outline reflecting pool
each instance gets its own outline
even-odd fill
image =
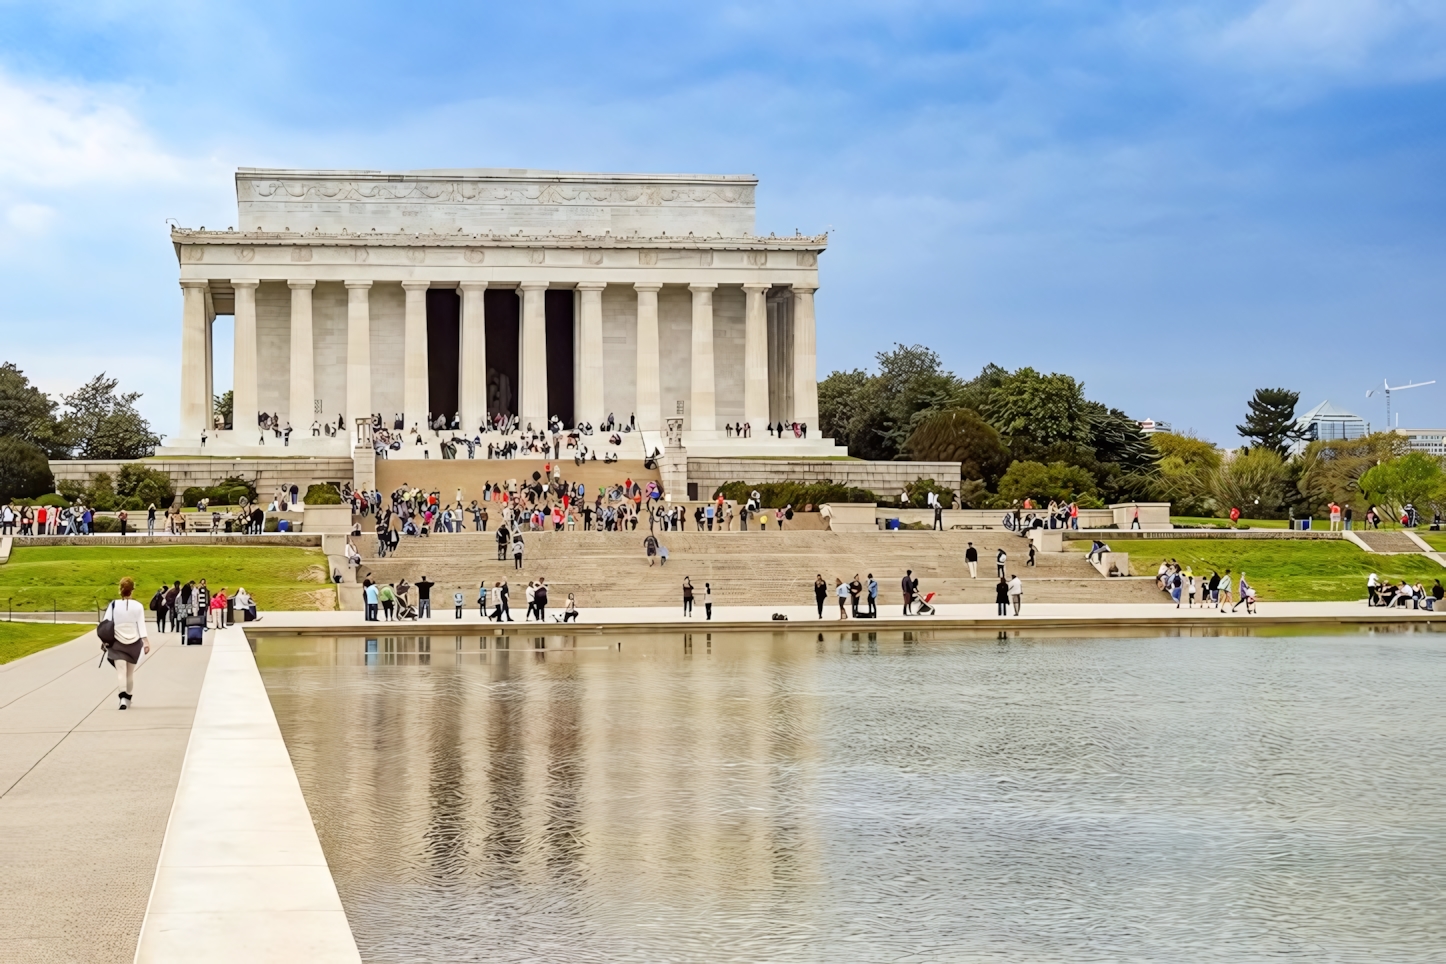
[[[439,619],[430,637],[255,637],[258,662],[364,959],[377,962],[448,961],[1442,961],[1446,950],[1446,635],[1404,631],[1342,636],[1079,638],[851,631],[545,636],[452,636]]]

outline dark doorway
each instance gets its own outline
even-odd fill
[[[520,300],[514,289],[495,289],[489,287],[484,293],[485,329],[488,396],[488,415],[511,415],[517,413],[518,383]]]
[[[574,292],[570,290],[547,290],[545,301],[548,394],[548,416],[561,419],[564,424],[570,426],[574,424],[574,347],[573,318]]]
[[[460,349],[460,297],[455,289],[430,288],[426,294],[428,377],[430,418],[433,422],[438,415],[445,415],[449,426],[453,416],[459,409]]]

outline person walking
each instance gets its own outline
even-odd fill
[[[143,655],[150,652],[144,606],[131,598],[134,588],[133,578],[127,576],[120,580],[118,586],[120,597],[109,604],[103,617],[100,631],[104,656],[117,671],[120,710],[128,710],[134,695],[134,670]],[[105,622],[110,622],[109,632],[104,632]]]
[[[1016,573],[1009,581],[1009,594],[1014,616],[1019,616],[1021,607],[1023,589],[1021,577]]]
[[[512,551],[514,562],[514,570],[521,570],[523,566],[523,561],[524,543],[520,528],[512,537]]]
[[[877,606],[878,584],[873,575],[869,572],[867,586],[868,614],[869,618],[877,618]]]
[[[711,584],[705,581],[705,588],[703,598],[705,613],[705,620],[711,621],[712,606],[711,593]]]
[[[1009,607],[1009,584],[1002,572],[996,585],[996,604],[998,616],[1007,616]]]
[[[1218,607],[1223,614],[1225,608],[1231,601],[1232,596],[1231,589],[1231,571],[1228,567],[1219,584],[1219,603]]]
[[[479,609],[479,617],[487,618],[488,592],[488,587],[484,578],[479,585],[477,601]]]
[[[965,557],[971,579],[977,579],[978,555],[978,551],[972,542],[968,542]]]
[[[1001,579],[1005,578],[1005,570],[1007,559],[1007,553],[1002,547],[997,550],[996,557],[996,561],[997,577]]]
[[[816,577],[814,585],[814,591],[818,613],[818,618],[822,619],[824,606],[828,593],[828,589],[826,581],[820,572]]]
[[[546,615],[546,607],[548,600],[548,588],[546,584],[545,577],[540,577],[534,591],[534,605],[538,620],[545,623]]]
[[[906,574],[901,581],[901,590],[903,601],[903,616],[913,616],[912,607],[914,596],[914,581],[912,578],[912,570],[906,570]]]
[[[650,567],[654,566],[659,543],[656,537],[650,533],[643,541],[646,555]]]
[[[685,617],[691,617],[694,601],[694,589],[688,576],[685,576],[682,586],[683,602],[683,613]]]
[[[849,587],[836,577],[835,580],[835,594],[837,598],[839,610],[839,620],[846,620],[848,616],[846,608],[846,604],[849,596]]]
[[[510,622],[514,621],[510,614],[510,586],[505,579],[500,582],[500,592],[502,619],[498,621],[506,621]]]
[[[1036,546],[1032,539],[1031,539],[1028,546],[1028,553],[1026,563],[1027,567],[1036,567]]]
[[[1243,570],[1238,579],[1238,601],[1232,606],[1231,613],[1235,612],[1241,604],[1247,604],[1247,614],[1251,614],[1252,608],[1248,601],[1253,595],[1253,589],[1247,581],[1246,574]]]

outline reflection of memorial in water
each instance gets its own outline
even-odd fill
[[[1446,677],[1441,641],[1429,633],[1343,637],[1090,638],[854,630],[615,636],[605,633],[535,636],[545,628],[518,624],[505,636],[258,639],[258,662],[357,941],[366,960],[998,960],[1439,960],[1440,918],[1422,897],[1446,886],[1446,838],[1440,816],[1446,722],[1434,709]]]

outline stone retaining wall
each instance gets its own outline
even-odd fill
[[[233,475],[253,481],[260,495],[266,499],[277,486],[296,484],[303,493],[312,482],[350,481],[353,474],[353,462],[349,457],[247,458],[167,458],[161,457],[136,460],[50,460],[49,465],[57,483],[68,480],[86,483],[98,473],[108,473],[114,478],[122,466],[135,462],[169,474],[177,494],[192,486],[205,487],[214,485]]]
[[[931,478],[940,483],[957,489],[961,479],[960,465],[956,463],[811,459],[690,458],[688,462],[688,482],[697,484],[699,495],[709,494],[725,483],[739,481],[754,484],[789,482],[808,483],[828,482],[867,489],[884,498],[895,496],[902,487],[921,478]]]

